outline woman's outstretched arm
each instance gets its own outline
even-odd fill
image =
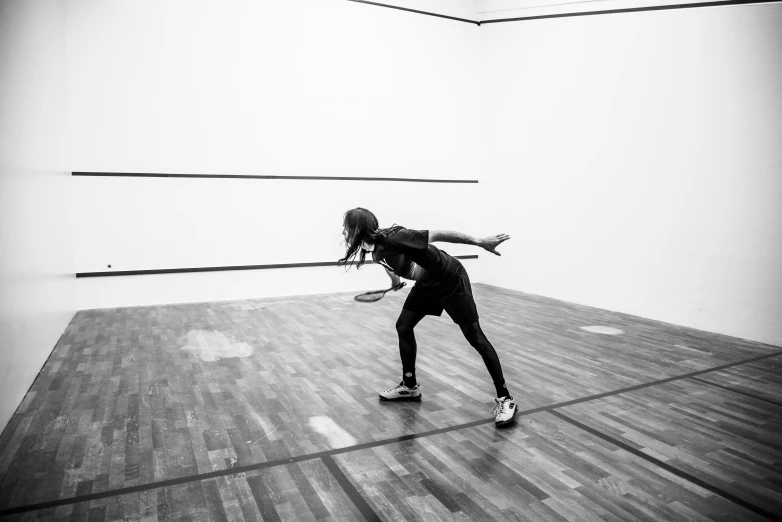
[[[478,239],[457,231],[435,231],[433,230],[429,232],[429,242],[444,242],[465,244],[479,246],[496,255],[502,255],[496,252],[496,247],[503,242],[511,238],[506,234],[501,234]]]

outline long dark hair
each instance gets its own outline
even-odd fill
[[[338,261],[338,266],[346,265],[359,254],[359,261],[355,264],[358,270],[365,262],[366,251],[362,247],[362,242],[376,243],[378,238],[384,235],[379,230],[378,220],[372,212],[364,208],[358,207],[346,212],[343,219],[343,224],[347,228],[349,235],[347,239],[347,246],[345,257]]]

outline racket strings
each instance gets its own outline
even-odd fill
[[[355,297],[356,301],[367,302],[373,302],[379,300],[384,296],[385,292],[381,291],[382,292],[374,292],[362,294]]]
[[[354,300],[362,302],[372,302],[380,300],[388,292],[394,290],[399,290],[407,284],[405,282],[401,282],[398,286],[383,290],[374,291],[368,292],[355,296]]]

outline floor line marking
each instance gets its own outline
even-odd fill
[[[690,379],[695,381],[715,387],[734,393],[746,396],[747,397],[772,404],[782,407],[782,402],[779,402],[749,393],[738,389],[715,383],[702,379],[695,377],[690,377]]]
[[[366,501],[357,489],[343,472],[332,456],[327,455],[320,458],[332,474],[362,515],[369,521],[373,522],[382,520],[380,518],[372,508]]]
[[[771,520],[778,520],[773,514],[699,478],[645,453],[611,436],[578,421],[562,413],[552,409],[548,412],[570,424],[618,447],[702,488],[722,497],[744,508]]]
[[[377,447],[469,428],[491,423],[494,419],[488,418],[448,427],[376,441],[310,454],[247,465],[155,482],[90,494],[0,510],[0,517],[21,513],[128,494],[202,480],[258,470],[283,465]],[[615,390],[551,405],[543,406],[519,412],[517,417],[569,406],[675,381],[775,357],[782,355],[782,349],[774,352],[706,369]]]
[[[685,374],[662,379],[598,394],[568,401],[553,405],[538,408],[529,412],[534,412],[546,410],[554,408],[559,408],[621,394],[649,387],[685,379],[712,372],[719,371],[744,364],[748,364],[762,360],[782,355],[782,350],[754,357],[733,363],[729,363],[711,368],[692,372]]]

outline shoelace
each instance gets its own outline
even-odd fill
[[[503,400],[495,405],[492,409],[491,411],[492,415],[498,415],[505,412],[505,409],[510,400]]]
[[[405,388],[413,390],[412,389],[414,388],[408,388],[403,384],[405,383],[400,383],[400,384],[391,389],[384,391],[387,393],[393,392],[394,391],[400,388]]]

